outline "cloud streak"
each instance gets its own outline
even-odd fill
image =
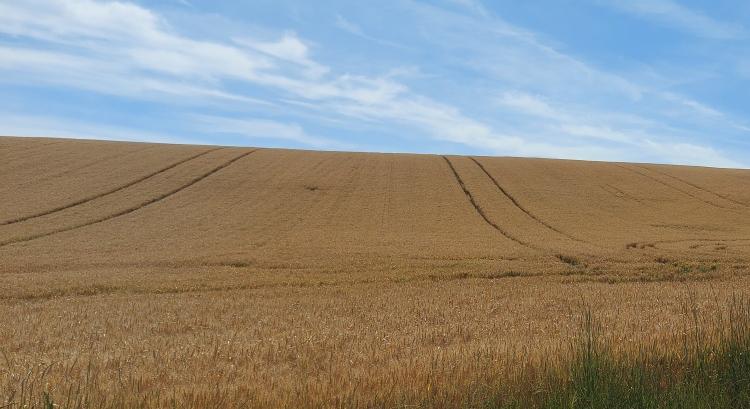
[[[74,45],[67,53],[49,52],[31,48],[5,48],[6,54],[14,58],[5,61],[4,67],[17,74],[38,71],[28,78],[31,82],[42,74],[51,82],[102,92],[158,92],[241,100],[248,97],[248,102],[264,102],[247,96],[229,93],[221,85],[221,80],[239,80],[254,85],[273,88],[295,97],[318,102],[320,106],[342,115],[380,121],[394,121],[423,130],[437,139],[498,150],[502,147],[519,146],[519,141],[494,133],[490,127],[462,115],[459,110],[411,92],[408,87],[389,78],[354,75],[326,75],[331,69],[310,59],[306,44],[290,32],[277,41],[263,42],[249,39],[235,40],[238,46],[189,39],[172,32],[163,20],[149,11],[128,3],[102,3],[86,0],[66,1],[48,0],[3,7],[0,31],[49,43],[54,42],[67,46]],[[289,139],[295,138],[304,143],[315,141],[287,128],[275,127]],[[42,15],[34,22],[29,18],[43,2],[56,14]],[[233,130],[243,129],[238,122],[228,119],[223,124],[234,124]],[[247,123],[245,129],[258,128],[262,123]],[[184,85],[188,79],[190,84],[197,83],[202,87]],[[134,31],[135,36],[123,35]],[[128,22],[122,27],[121,19]]]
[[[714,19],[701,12],[686,7],[673,0],[616,0],[603,3],[624,12],[630,13],[697,36],[710,39],[728,40],[747,38],[747,31],[739,25],[727,23]]]
[[[462,86],[484,91],[475,96],[481,103],[468,104],[455,100],[447,89],[451,85],[435,75],[429,87],[408,83],[409,78],[391,74],[404,69],[393,65],[382,75],[353,72],[319,60],[315,52],[321,45],[285,28],[263,36],[243,35],[207,40],[186,35],[155,11],[133,3],[84,0],[33,0],[0,4],[0,36],[13,41],[0,41],[0,84],[60,87],[185,107],[184,117],[191,128],[204,134],[231,134],[256,139],[284,141],[315,148],[357,148],[332,126],[340,123],[343,129],[366,127],[393,135],[418,134],[430,140],[460,145],[482,153],[611,160],[638,158],[643,149],[651,149],[649,160],[731,166],[740,165],[715,149],[683,139],[691,133],[661,125],[659,115],[701,119],[700,126],[733,121],[731,117],[710,106],[678,94],[655,89],[619,74],[600,70],[545,43],[538,36],[492,15],[479,3],[460,4],[474,11],[470,14],[416,2],[402,4],[405,18],[411,18],[423,41],[432,46],[431,55],[446,67],[473,73]],[[361,39],[391,47],[339,14],[335,26]],[[305,127],[312,122],[319,132],[309,132]],[[417,66],[419,72],[429,72],[429,67]],[[477,86],[476,78],[492,87]]]
[[[276,139],[297,142],[309,146],[324,148],[343,148],[345,145],[330,139],[309,135],[300,125],[292,123],[285,123],[263,119],[242,119],[212,116],[198,115],[194,119],[199,126],[203,126],[206,131],[231,134],[254,140],[259,139]]]

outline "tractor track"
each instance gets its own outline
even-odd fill
[[[507,238],[523,246],[535,249],[537,248],[528,243],[524,242],[508,233],[502,228],[488,218],[486,214],[476,201],[474,197],[468,189],[453,165],[449,159],[445,156],[442,157],[448,165],[455,178],[463,192],[477,213],[482,217],[485,222]]]
[[[28,186],[35,186],[45,182],[58,179],[69,174],[93,167],[101,163],[105,163],[109,161],[122,158],[133,154],[137,154],[153,148],[143,147],[129,152],[123,153],[121,152],[104,156],[80,166],[73,168],[62,170],[59,172],[43,176],[37,179],[29,180],[26,181],[17,185],[16,188],[24,188]],[[4,225],[0,222],[0,226]]]
[[[64,170],[59,173],[54,174],[42,179],[38,180],[38,182],[45,181],[51,179],[56,179],[66,175],[72,174],[95,166],[101,163],[105,163],[109,161],[126,157],[132,155],[140,154],[148,150],[154,149],[154,147],[144,146],[129,152],[120,152],[105,156],[78,167]]]
[[[647,243],[660,244],[678,243],[699,242],[741,242],[750,241],[750,238],[721,239],[699,238],[695,238],[693,239],[682,239],[664,240],[650,241]]]
[[[469,157],[484,173],[493,183],[502,194],[512,202],[515,206],[529,217],[548,229],[579,243],[592,244],[566,233],[558,229],[544,221],[529,211],[524,207],[505,189],[501,186],[494,176],[492,176],[482,164],[478,160],[473,157]]]
[[[665,240],[643,241],[631,243],[626,245],[626,249],[634,248],[635,249],[642,249],[645,247],[653,247],[657,245],[664,244],[691,243],[716,243],[720,244],[725,243],[737,243],[750,242],[750,238],[721,239],[701,238],[694,238],[692,239],[675,239]]]
[[[233,163],[257,151],[252,149],[251,151],[243,153],[203,174],[194,178],[190,181],[177,188],[141,203],[137,205],[95,220],[72,226],[57,229],[47,232],[21,238],[16,238],[0,242],[0,247],[3,247],[14,244],[31,241],[37,239],[54,235],[60,233],[66,232],[93,225],[114,219],[137,211],[159,202],[184,190],[207,178],[212,175],[229,166]]]
[[[703,199],[699,197],[677,187],[660,180],[646,173],[637,170],[630,167],[624,166],[620,164],[613,164],[618,167],[639,175],[665,186],[675,191],[679,192],[696,200],[703,203],[713,207],[731,211],[736,213],[736,210],[731,208],[714,203]]]
[[[221,148],[214,148],[175,162],[166,167],[117,187],[111,190],[94,195],[51,209],[37,213],[0,222],[0,226],[10,225],[49,215],[81,205],[92,201],[121,191],[172,169],[182,164]]]
[[[656,169],[652,169],[639,166],[637,166],[643,169],[647,169],[660,174],[667,177],[671,178],[688,185],[696,189],[723,199],[735,204],[745,207],[750,207],[747,203],[741,202],[733,199],[724,195],[702,187],[693,183],[676,176],[672,175]]]

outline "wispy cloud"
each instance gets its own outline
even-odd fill
[[[660,161],[671,163],[706,165],[725,167],[743,167],[742,163],[729,159],[720,152],[713,148],[681,141],[664,128],[641,118],[633,118],[625,116],[614,116],[584,107],[557,104],[553,104],[539,97],[519,92],[508,92],[498,98],[495,102],[521,115],[531,116],[539,125],[531,130],[539,135],[547,135],[551,138],[571,137],[575,140],[596,140],[606,142],[609,147],[609,155],[615,154],[613,160],[623,160],[646,161],[646,157],[656,158]],[[581,157],[592,159],[601,159],[604,152],[595,151],[597,156],[592,157],[583,153]],[[706,107],[695,108],[709,110],[706,114],[712,116],[721,114]],[[677,100],[682,104],[688,104],[694,101]]]
[[[573,94],[577,91],[586,92],[593,88],[598,89],[598,95],[607,94],[634,100],[642,98],[643,86],[613,73],[600,70],[575,57],[560,51],[534,33],[511,24],[497,16],[476,16],[459,13],[424,3],[408,2],[410,10],[417,16],[417,26],[430,44],[454,56],[451,62],[472,70],[482,77],[487,77],[497,81],[533,92],[564,92]]]
[[[307,45],[292,33],[286,33],[278,41],[264,42],[249,39],[235,40],[238,45],[193,40],[174,33],[162,19],[150,11],[128,3],[102,3],[85,0],[74,1],[48,0],[36,2],[49,5],[50,14],[40,14],[39,4],[29,3],[3,6],[0,31],[19,36],[29,37],[45,43],[57,43],[71,48],[53,54],[29,46],[6,50],[16,59],[5,63],[5,68],[16,74],[42,69],[47,70],[49,81],[104,92],[126,79],[136,78],[142,91],[180,91],[187,94],[201,93],[228,98],[252,98],[241,94],[229,94],[221,84],[221,80],[234,80],[279,90],[296,97],[316,101],[319,106],[338,114],[380,121],[393,121],[420,129],[439,139],[481,147],[497,149],[507,145],[508,138],[497,134],[488,126],[466,117],[457,109],[411,92],[408,87],[390,78],[344,74],[340,75],[326,75],[331,69],[310,59]],[[266,122],[238,122],[228,118],[222,125],[236,133],[241,129],[256,130],[262,125],[271,130]],[[296,128],[274,127],[289,139],[295,138],[300,142],[314,144],[323,140],[307,137]],[[189,89],[185,82],[201,84],[201,88]],[[132,82],[126,81],[119,89],[129,89]],[[101,69],[108,66],[120,67],[116,71]],[[124,35],[125,30],[135,32],[135,36]],[[122,27],[119,17],[128,22]],[[514,139],[513,147],[522,143]],[[27,78],[33,82],[37,74]],[[36,19],[28,18],[36,12]]]
[[[747,37],[747,32],[742,26],[717,20],[699,11],[684,6],[673,0],[615,0],[602,3],[620,10],[650,19],[661,24],[690,33],[699,37],[722,40],[743,38]]]
[[[7,135],[37,137],[57,137],[73,139],[111,140],[122,141],[166,143],[173,144],[205,144],[200,139],[180,137],[156,132],[141,128],[110,125],[104,125],[83,121],[45,115],[11,114],[0,114],[0,123],[2,123],[2,132]]]
[[[308,146],[324,148],[340,148],[345,145],[330,139],[309,135],[300,125],[292,123],[285,123],[263,119],[242,119],[201,115],[196,115],[193,119],[196,124],[203,127],[205,131],[210,132],[226,133],[253,139],[277,139],[298,142]]]
[[[479,15],[488,17],[489,13],[480,0],[448,0],[448,2],[461,6]]]
[[[314,78],[319,78],[328,73],[328,68],[312,60],[309,54],[309,47],[292,32],[287,32],[279,39],[275,41],[260,41],[252,39],[235,39],[235,43],[245,46],[279,60],[297,65],[305,69],[308,76]]]
[[[368,39],[372,39],[372,37],[365,35],[362,29],[359,25],[355,24],[339,14],[336,15],[335,26],[351,34]]]
[[[453,54],[462,56],[453,63],[479,73],[481,78],[494,80],[496,93],[487,97],[502,110],[493,112],[511,126],[495,122],[496,126],[527,141],[541,141],[562,147],[594,148],[603,146],[591,140],[607,141],[607,150],[622,158],[640,157],[645,160],[679,163],[701,163],[698,155],[681,154],[679,143],[702,148],[701,129],[729,128],[741,122],[715,108],[675,92],[669,92],[618,72],[605,71],[559,50],[534,33],[514,26],[495,16],[472,17],[421,3],[412,3],[412,10],[419,15],[422,24],[431,26],[429,41]],[[705,160],[713,165],[738,166],[738,161],[729,159],[720,151],[713,148]],[[663,146],[674,146],[674,150],[666,149],[645,151],[649,140],[659,140]],[[523,119],[519,114],[534,120]]]
[[[520,113],[548,119],[556,119],[560,120],[569,118],[569,116],[552,107],[540,97],[518,91],[516,92],[504,92],[495,102],[509,109]]]
[[[26,83],[36,85],[59,85],[106,94],[153,100],[167,100],[180,103],[194,103],[205,104],[209,101],[233,103],[242,103],[267,106],[273,103],[245,95],[241,95],[206,84],[187,82],[130,70],[126,62],[110,61],[90,55],[21,47],[10,47],[0,46],[0,70],[6,71],[4,77],[0,79],[0,83]]]
[[[445,69],[471,73],[461,78],[461,86],[475,90],[471,103],[462,102],[447,90],[452,82],[433,75],[428,86],[410,83],[412,76],[394,75],[405,70],[400,66],[387,67],[381,75],[337,67],[334,61],[320,62],[316,52],[325,47],[284,28],[262,35],[213,36],[211,41],[184,34],[157,12],[134,3],[85,0],[30,0],[26,2],[0,3],[0,35],[14,40],[0,43],[0,83],[54,86],[118,96],[213,109],[212,113],[183,113],[189,127],[203,133],[242,135],[255,139],[275,139],[317,148],[356,147],[344,137],[305,129],[313,120],[318,130],[338,124],[347,129],[363,123],[390,135],[418,134],[429,140],[460,144],[480,152],[512,155],[621,160],[640,158],[668,162],[699,163],[728,166],[738,165],[719,151],[690,140],[694,131],[662,125],[661,119],[677,115],[691,125],[742,124],[717,109],[677,93],[654,89],[622,74],[597,68],[548,44],[536,34],[494,16],[477,2],[459,2],[473,12],[415,2],[399,3],[405,18],[410,19],[423,44]],[[357,37],[389,46],[339,14],[335,26]],[[416,66],[413,70],[429,72],[430,66]]]
[[[404,45],[372,36],[368,34],[357,24],[340,15],[342,14],[337,14],[334,23],[336,27],[350,34],[375,43],[391,47],[402,49],[406,48]]]

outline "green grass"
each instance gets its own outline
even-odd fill
[[[613,342],[603,335],[602,326],[590,309],[584,309],[579,333],[556,353],[551,353],[536,361],[517,361],[499,384],[485,384],[480,388],[469,393],[462,407],[482,409],[570,409],[574,408],[597,409],[697,409],[750,408],[750,301],[736,298],[713,316],[700,315],[694,301],[685,305],[684,313],[691,317],[690,321],[674,338],[660,342],[627,344],[623,341]],[[47,408],[65,407],[88,408],[89,381],[87,377],[65,401],[53,400],[53,396],[45,390],[38,396],[33,385],[22,386],[19,396],[11,396],[1,408]],[[377,408],[452,408],[439,390],[431,399],[418,403],[406,398],[399,404],[385,404]],[[341,408],[365,407],[353,399],[342,403]],[[118,403],[114,397],[105,407],[134,407]],[[228,402],[224,407],[237,406],[238,402]],[[150,407],[146,404],[137,407]]]
[[[603,341],[600,336],[599,326],[590,311],[585,313],[580,335],[572,344],[574,359],[561,369],[549,369],[536,376],[535,387],[519,385],[487,401],[481,406],[489,408],[538,408],[542,409],[573,408],[607,409],[628,408],[690,409],[695,408],[750,408],[750,303],[733,299],[727,314],[713,317],[713,323],[700,318],[693,307],[693,326],[686,329],[681,343],[666,345],[641,345],[635,352],[617,353],[612,344]]]

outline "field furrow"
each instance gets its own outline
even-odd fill
[[[745,207],[750,207],[750,204],[737,200],[731,198],[731,197],[703,187],[684,179],[659,170],[653,167],[646,168],[642,166],[641,168],[649,170],[677,181],[698,190],[708,194],[730,202],[737,205]]]
[[[23,399],[25,407],[75,406],[116,407],[224,407],[245,402],[251,408],[294,407],[405,406],[413,402],[438,402],[437,407],[463,407],[469,393],[484,393],[515,378],[517,369],[567,352],[584,305],[603,318],[602,333],[619,342],[670,345],[683,352],[681,335],[691,336],[695,315],[686,311],[685,300],[710,318],[723,311],[714,300],[728,300],[750,287],[750,225],[745,204],[750,203],[750,171],[523,158],[329,152],[37,139],[0,138],[0,407]]]
[[[0,195],[3,199],[0,203],[0,220],[8,221],[58,208],[77,201],[84,197],[115,189],[133,180],[152,173],[169,164],[204,151],[203,147],[173,145],[159,146],[144,144],[119,144],[112,142],[75,141],[67,144],[60,144],[19,156],[20,161],[0,162]],[[36,166],[28,166],[32,162]]]
[[[651,180],[676,191],[695,200],[706,204],[710,206],[722,209],[730,210],[731,208],[716,203],[702,198],[684,189],[680,188],[668,183],[663,181],[658,178],[647,173],[649,170],[645,168],[635,165],[631,165],[627,166],[623,165],[617,165],[622,168],[635,173]],[[635,167],[642,169],[642,171],[635,169]]]
[[[518,209],[543,226],[552,231],[575,241],[588,244],[592,244],[566,233],[561,231],[555,227],[544,221],[532,213],[519,203],[517,199],[510,194],[506,189],[502,187],[495,177],[491,175],[481,163],[476,158],[472,157],[470,159],[484,172],[502,194],[510,200]]]
[[[130,206],[97,218],[87,220],[74,224],[65,225],[52,229],[37,232],[33,234],[21,235],[4,239],[0,243],[0,247],[8,246],[13,244],[22,243],[94,225],[108,221],[137,211],[159,202],[172,196],[190,187],[216,173],[242,158],[254,152],[255,151],[249,151],[236,156],[203,173],[193,177],[186,182],[173,189],[149,198]],[[180,165],[209,153],[209,151],[183,161],[173,166],[169,166],[154,176],[163,174],[163,173],[173,169]],[[133,183],[123,189],[118,189],[110,194],[122,191],[137,184]],[[90,202],[102,198],[108,195],[102,195],[85,202]],[[36,218],[53,215],[58,212],[50,212],[45,215],[42,215]],[[31,229],[23,227],[17,230],[27,231]],[[76,206],[71,206],[66,209],[61,209],[60,211],[71,209]],[[6,233],[7,229],[3,229],[1,233]],[[139,181],[142,182],[151,177]],[[79,206],[85,203],[78,203]],[[47,222],[44,227],[48,227]]]
[[[466,196],[469,202],[484,221],[507,238],[523,246],[537,249],[536,247],[511,235],[504,229],[499,226],[493,221],[489,219],[489,218],[483,209],[477,202],[473,195],[468,189],[452,163],[445,155],[443,158],[447,163],[459,186]]]
[[[140,177],[125,184],[116,187],[110,190],[85,197],[76,201],[60,206],[40,212],[3,221],[0,221],[0,226],[18,223],[44,216],[64,210],[113,194],[165,172],[184,163],[206,154],[219,148],[211,149],[205,151],[173,163],[152,173]]]

